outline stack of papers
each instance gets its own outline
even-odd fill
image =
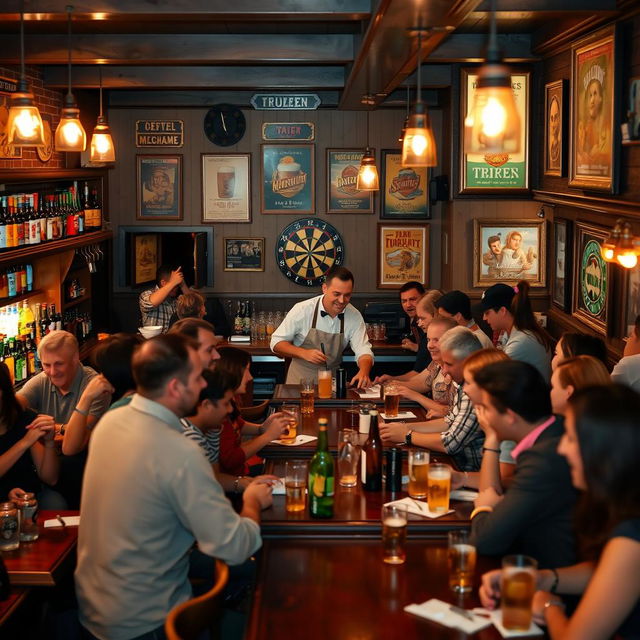
[[[407,497],[400,500],[393,501],[385,504],[384,506],[393,505],[404,505],[409,513],[429,518],[437,518],[453,512],[453,510],[435,512],[430,510],[427,502],[414,499],[410,497]]]

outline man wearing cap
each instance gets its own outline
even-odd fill
[[[449,317],[455,320],[459,326],[465,327],[470,329],[478,339],[484,348],[491,348],[494,346],[491,340],[486,334],[477,324],[472,316],[470,299],[466,294],[458,290],[454,290],[445,294],[434,303],[440,316],[445,317]]]

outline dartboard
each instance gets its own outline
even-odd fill
[[[320,219],[314,218],[307,218],[297,220],[288,225],[279,235],[276,245],[276,261],[283,274],[292,281],[302,286],[316,287],[323,282],[326,274],[331,267],[341,265],[344,260],[344,247],[342,239],[337,230],[330,224]]]

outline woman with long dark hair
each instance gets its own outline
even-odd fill
[[[577,530],[581,537],[584,563],[555,570],[538,571],[537,586],[541,590],[534,595],[533,606],[534,620],[547,625],[551,640],[605,640],[613,637],[627,639],[640,637],[640,486],[637,475],[637,468],[640,457],[640,395],[622,384],[583,388],[570,398],[565,425],[566,431],[557,450],[569,461],[573,485],[585,493],[577,515]],[[499,596],[500,570],[483,575],[480,597],[486,607],[494,608]],[[578,607],[570,618],[566,616],[563,603],[557,594],[583,594]]]

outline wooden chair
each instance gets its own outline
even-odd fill
[[[170,612],[165,622],[165,631],[168,640],[195,640],[205,629],[209,629],[211,639],[219,638],[220,598],[221,594],[228,580],[229,570],[226,564],[220,560],[216,560],[216,581],[212,589],[201,596],[193,598],[173,608]]]
[[[245,406],[239,406],[238,409],[241,415],[244,419],[252,422],[259,421],[264,415],[268,407],[270,400],[268,399],[260,403],[255,405]]]

